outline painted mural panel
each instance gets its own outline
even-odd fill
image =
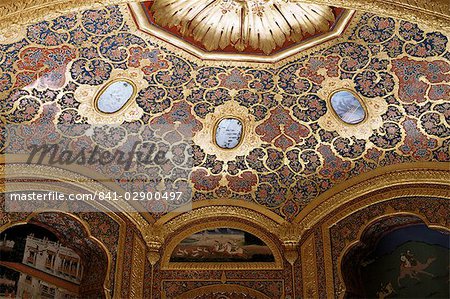
[[[175,248],[169,262],[274,262],[274,257],[268,246],[259,238],[250,233],[235,229],[227,228],[216,228],[218,229],[205,230],[191,235],[180,242]]]
[[[373,298],[449,298],[449,276],[450,234],[432,230],[421,224],[398,229],[381,238],[375,249],[367,258],[362,261],[361,272],[364,288],[368,297]]]
[[[11,228],[0,234],[0,298],[76,298],[79,291],[79,285],[81,281],[83,273],[83,266],[80,256],[71,249],[62,245],[54,234],[36,225],[27,224]]]

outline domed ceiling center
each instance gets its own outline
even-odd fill
[[[207,52],[213,51],[247,53],[266,55],[274,54],[299,43],[332,31],[345,11],[334,7],[301,2],[297,0],[156,0],[145,2],[143,6],[150,23],[186,41]]]

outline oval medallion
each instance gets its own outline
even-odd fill
[[[243,130],[242,122],[238,119],[234,118],[225,118],[220,120],[216,128],[215,140],[217,145],[222,148],[227,149],[231,149],[236,147],[240,143]]]
[[[363,121],[366,115],[365,111],[360,100],[350,91],[342,90],[334,93],[331,98],[331,105],[333,109],[342,121],[349,124],[357,124]]]
[[[98,97],[97,106],[98,110],[104,113],[113,113],[117,112],[125,106],[127,102],[131,99],[135,92],[135,87],[129,82],[123,80],[119,80],[108,85],[100,91]]]

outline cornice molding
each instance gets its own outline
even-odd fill
[[[450,31],[450,3],[446,0],[435,0],[431,1],[423,0],[302,0],[305,2],[339,7],[369,12],[376,14],[415,22],[427,25],[435,29]],[[9,27],[14,24],[21,25],[33,22],[43,18],[47,18],[69,12],[115,4],[120,4],[138,2],[137,0],[86,0],[82,1],[66,0],[2,0],[0,7],[0,27]]]

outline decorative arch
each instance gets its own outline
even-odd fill
[[[229,216],[233,216],[254,221],[261,225],[265,226],[267,221],[274,226],[284,223],[285,221],[281,216],[253,202],[249,202],[240,200],[224,199],[216,199],[218,200],[198,201],[192,203],[192,210],[186,213],[176,210],[163,216],[156,221],[154,225],[169,225],[173,229],[177,229],[182,223],[182,221],[192,221],[206,217]]]
[[[26,187],[37,187],[42,186],[47,188],[54,185],[48,184],[52,182],[64,182],[67,187],[63,190],[70,191],[69,187],[81,189],[92,193],[99,192],[114,192],[119,195],[124,195],[125,191],[118,185],[109,178],[84,166],[64,165],[56,166],[27,164],[27,156],[20,154],[9,154],[7,161],[4,157],[0,157],[0,163],[6,163],[0,166],[0,172],[7,176],[8,187],[16,184],[18,188],[23,188],[24,183],[22,179],[37,179],[39,183],[35,185],[33,181],[25,183]],[[132,203],[121,201],[117,204],[114,203],[109,206],[104,205],[100,208],[112,211],[116,210],[122,212],[132,221],[139,222],[140,215],[145,218],[145,213],[139,214],[134,212]],[[0,190],[8,191],[4,184],[0,184]],[[88,201],[88,204],[98,207],[98,200],[94,203]],[[152,222],[154,221],[148,214],[146,220]]]
[[[62,193],[69,193],[74,191],[74,189],[87,192],[104,191],[109,189],[103,185],[91,179],[87,176],[64,169],[49,166],[43,167],[37,167],[29,168],[33,165],[28,165],[20,163],[8,164],[8,188],[6,191],[5,180],[0,185],[0,191],[3,195],[7,192],[36,191],[54,191]],[[118,236],[117,245],[119,250],[115,254],[115,263],[112,263],[113,257],[107,246],[101,241],[92,235],[90,226],[87,222],[73,213],[69,213],[56,208],[40,209],[38,208],[32,212],[6,213],[0,224],[0,231],[8,228],[14,225],[24,224],[31,220],[37,215],[50,212],[63,214],[76,219],[87,233],[89,239],[100,244],[101,247],[106,250],[108,265],[104,287],[106,296],[110,298],[112,293],[120,294],[122,286],[123,258],[123,251],[126,234],[126,223],[118,214],[109,210],[107,206],[100,207],[107,212],[102,213],[118,225]],[[138,227],[145,228],[148,222],[141,217],[139,213],[129,213],[133,216],[123,213],[124,216],[129,218],[131,222]],[[35,184],[23,181],[23,178],[35,178],[40,180],[39,184]],[[0,164],[0,175],[5,176],[6,172],[5,170],[6,164]],[[62,177],[65,178],[63,183],[57,179]],[[0,197],[0,202],[4,204],[4,198]],[[111,284],[114,280],[114,286]]]
[[[316,236],[321,238],[321,247],[307,255],[302,255],[302,265],[312,265],[323,260],[324,270],[322,278],[303,276],[303,288],[308,289],[318,289],[323,296],[344,296],[345,289],[338,271],[338,257],[343,253],[340,249],[336,257],[335,249],[340,247],[332,242],[333,230],[346,219],[357,213],[367,212],[368,216],[355,215],[362,224],[352,224],[353,229],[358,229],[379,216],[387,216],[399,213],[411,213],[419,217],[423,220],[428,219],[428,227],[450,227],[450,221],[444,216],[439,218],[435,210],[442,208],[446,200],[450,199],[450,172],[446,163],[422,163],[408,163],[378,168],[370,172],[360,175],[335,186],[312,201],[293,221],[294,230],[291,236],[299,241],[302,249],[307,247],[309,238],[305,238],[312,232],[316,232]],[[349,234],[353,239],[348,242],[342,232],[338,232],[343,247],[356,241],[353,237],[361,232],[352,230]],[[433,208],[419,206],[425,202],[433,204]]]
[[[353,259],[355,257],[348,257],[349,254],[355,253],[356,248],[360,253],[364,253],[368,247],[375,245],[368,243],[372,228],[376,230],[375,225],[382,225],[386,226],[382,234],[376,236],[377,242],[384,236],[395,230],[403,227],[421,224],[425,224],[427,228],[440,231],[450,232],[450,227],[440,226],[442,225],[431,224],[429,220],[421,214],[417,212],[393,212],[393,213],[380,216],[373,219],[361,228],[356,236],[354,241],[345,248],[340,255],[338,261],[338,271],[339,279],[343,282],[345,289],[344,294],[351,296],[356,294],[348,294],[348,292],[352,293],[353,286],[348,287],[348,277],[343,274],[344,270],[344,263],[346,258]],[[396,222],[384,224],[389,219],[396,220]]]
[[[351,246],[357,244],[365,229],[375,222],[382,218],[403,215],[410,215],[415,216],[423,221],[428,227],[433,228],[449,230],[450,224],[447,219],[438,217],[436,213],[440,205],[447,204],[450,199],[450,186],[446,186],[417,184],[416,186],[409,185],[383,190],[384,192],[370,193],[360,197],[358,201],[343,208],[321,224],[324,252],[325,274],[327,294],[335,294],[342,299],[346,292],[346,287],[343,281],[341,266],[342,258]],[[332,240],[334,236],[339,236],[340,242],[336,245]],[[417,206],[424,205],[425,201],[431,205],[420,210]],[[350,222],[356,231],[348,231]],[[352,218],[358,220],[356,224],[352,222]],[[348,225],[343,224],[339,226],[342,222]],[[365,213],[364,215],[356,213]]]
[[[54,210],[53,211],[49,210],[49,211],[34,212],[28,215],[25,219],[7,223],[1,226],[0,227],[0,233],[1,233],[11,228],[29,224],[33,224],[42,227],[56,235],[61,242],[66,246],[71,248],[81,256],[86,258],[87,253],[93,257],[95,255],[98,259],[97,263],[105,262],[106,264],[105,272],[103,276],[102,291],[102,295],[107,298],[111,297],[109,286],[109,275],[111,271],[111,254],[107,247],[98,239],[93,236],[92,235],[88,225],[84,220],[72,214]],[[44,220],[47,216],[54,218],[55,216],[60,217],[59,222],[62,223],[67,224],[69,221],[79,226],[81,235],[74,235],[71,241],[64,232],[68,231],[64,225],[54,225],[50,224]],[[81,284],[82,288],[84,280],[82,280]],[[104,260],[102,261],[102,256],[104,256]],[[86,291],[86,286],[83,290]],[[90,291],[95,291],[95,289],[91,290]],[[74,230],[72,227],[72,233]]]
[[[224,297],[230,295],[237,295],[241,294],[246,296],[244,298],[270,299],[268,296],[256,290],[250,288],[235,284],[223,284],[221,285],[213,285],[200,287],[186,292],[176,297],[177,299],[200,298],[204,298],[201,296],[218,294],[225,296],[222,298],[236,298],[234,297]]]
[[[415,162],[381,167],[369,172],[360,175],[343,182],[326,191],[316,198],[302,210],[293,222],[298,225],[300,236],[310,228],[319,223],[325,218],[334,214],[341,208],[351,203],[360,201],[361,199],[366,198],[369,193],[373,195],[378,194],[397,188],[399,191],[392,195],[396,197],[422,194],[422,191],[427,192],[425,186],[440,186],[444,187],[443,192],[445,192],[445,188],[450,187],[450,172],[446,163],[432,162]],[[371,203],[373,204],[379,201],[385,201],[390,199],[382,195],[372,198]]]
[[[279,246],[270,235],[270,232],[265,230],[261,227],[256,226],[248,221],[234,217],[224,217],[210,216],[200,222],[194,220],[188,221],[182,226],[177,228],[172,235],[168,236],[168,241],[163,247],[165,251],[162,256],[161,265],[161,270],[180,270],[184,269],[211,270],[222,270],[229,269],[238,270],[261,269],[283,269],[283,260],[281,251]],[[261,240],[268,246],[274,257],[274,262],[238,262],[216,263],[197,263],[171,262],[170,259],[175,248],[181,241],[193,234],[204,230],[216,228],[228,228],[241,230],[249,233],[257,237]]]
[[[97,181],[92,178],[92,170],[82,167],[77,167],[75,172],[70,165],[65,169],[57,167],[45,165],[39,165],[39,168],[32,165],[25,164],[26,158],[19,155],[8,155],[8,165],[4,164],[0,164],[0,174],[6,175],[6,167],[8,167],[7,177],[8,181],[8,190],[6,190],[5,181],[0,184],[0,192],[15,191],[26,191],[32,188],[37,191],[47,191],[51,190],[66,193],[73,190],[73,188],[93,193],[98,192],[116,192],[123,195],[124,190],[112,182],[107,178],[97,173],[94,176],[99,180]],[[134,225],[144,231],[148,230],[150,225],[155,220],[147,213],[142,213],[130,212],[129,209],[124,209],[122,215],[126,216]],[[100,208],[108,212],[108,215],[112,215],[116,221],[119,218],[112,208],[119,210],[121,206],[112,207],[103,205],[99,206],[89,202],[87,204],[92,205],[96,208]],[[33,182],[22,182],[24,178],[30,179],[35,178],[39,180],[39,184],[33,184]],[[0,156],[0,163],[5,163],[5,158]],[[61,185],[55,185],[54,182],[61,182]]]

